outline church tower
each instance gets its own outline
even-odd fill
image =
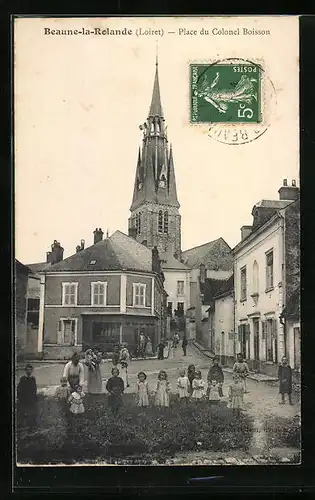
[[[148,116],[146,122],[139,127],[143,133],[142,147],[139,149],[132,202],[130,210],[131,215],[128,221],[129,234],[134,236],[136,240],[150,248],[157,246],[160,253],[171,252],[179,259],[181,252],[181,217],[179,213],[179,204],[177,195],[172,148],[168,143],[166,126],[161,103],[158,70],[158,61],[156,61],[156,67],[152,98]]]

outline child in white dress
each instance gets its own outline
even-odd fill
[[[190,383],[188,378],[185,374],[185,369],[181,369],[179,375],[180,375],[178,379],[177,380],[177,384],[179,399],[183,401],[187,401],[189,397],[189,391]]]
[[[204,398],[205,394],[205,383],[203,379],[202,380],[202,375],[200,370],[196,371],[195,377],[192,382],[192,390],[193,388],[192,397],[193,399],[200,400]]]
[[[218,380],[213,379],[209,387],[209,401],[212,403],[218,403],[220,400],[220,386],[217,381]]]
[[[85,395],[82,390],[82,387],[78,385],[75,389],[71,394],[68,400],[70,404],[70,412],[73,414],[80,414],[84,413],[85,410],[83,402],[83,399]]]
[[[228,406],[232,409],[235,414],[239,415],[241,410],[243,409],[243,400],[244,388],[242,383],[242,379],[239,375],[235,373],[233,376],[233,382],[231,386],[229,388],[229,404]]]
[[[146,379],[147,379],[147,375],[143,372],[139,372],[138,374],[137,391],[137,405],[140,407],[145,407],[149,406],[149,397],[148,399],[149,394],[148,383]]]
[[[155,397],[155,405],[161,407],[169,407],[169,400],[170,384],[167,379],[167,375],[166,371],[162,370],[158,373],[158,378]]]

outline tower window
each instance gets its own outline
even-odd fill
[[[164,230],[163,232],[167,234],[168,234],[168,213],[166,210],[164,213]]]
[[[161,187],[165,188],[166,186],[166,179],[164,174],[162,174],[162,175],[159,182],[159,187]]]
[[[158,232],[161,233],[163,232],[163,213],[161,209],[158,214]]]
[[[137,215],[136,213],[136,226],[137,234],[140,234],[141,232],[141,213],[140,211]]]

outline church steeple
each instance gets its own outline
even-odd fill
[[[156,58],[156,67],[154,83],[152,97],[151,103],[149,111],[149,117],[151,117],[158,116],[163,118],[163,112],[161,103],[160,90],[159,82],[158,67],[158,58]]]
[[[163,252],[171,241],[176,251],[180,253],[180,217],[178,210],[180,206],[178,202],[172,148],[169,148],[164,116],[161,103],[158,66],[158,59],[156,65],[151,103],[147,120],[139,128],[143,131],[142,150],[139,150],[134,187],[133,199],[130,210],[131,214],[129,221],[129,227],[137,227],[137,239],[141,242],[145,241],[148,247],[155,242]]]

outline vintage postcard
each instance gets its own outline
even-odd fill
[[[15,221],[15,310],[16,462],[18,466],[95,465],[228,465],[301,464],[300,427],[300,228],[299,147],[299,19],[293,16],[229,17],[102,17],[85,18],[17,17],[14,21],[14,117]]]

